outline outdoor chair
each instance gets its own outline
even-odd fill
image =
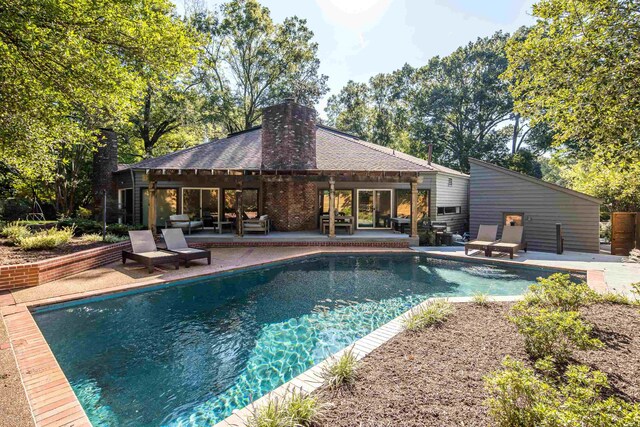
[[[266,236],[269,232],[270,228],[270,220],[268,215],[263,215],[256,219],[246,219],[242,221],[243,232],[263,232]]]
[[[179,228],[187,231],[190,235],[192,230],[200,229],[204,229],[204,224],[202,220],[191,220],[188,214],[181,214],[179,215],[170,215],[168,220],[166,222],[166,228]]]
[[[185,267],[189,268],[189,261],[199,259],[207,259],[208,265],[211,265],[211,252],[208,250],[194,248],[190,248],[187,243],[182,229],[176,228],[178,229],[165,229],[161,230],[167,249],[168,250],[177,254],[181,260],[185,262]]]
[[[475,240],[465,243],[465,255],[468,255],[469,250],[484,250],[487,256],[487,247],[492,244],[497,242],[496,241],[498,225],[480,225],[479,228],[477,237]]]
[[[523,241],[523,226],[504,226],[503,230],[502,237],[499,241],[492,244],[487,247],[487,256],[491,256],[493,252],[509,253],[511,259],[513,259],[515,253],[516,253],[520,250],[527,252],[527,243]]]
[[[152,273],[155,265],[164,264],[174,264],[176,271],[179,267],[180,257],[175,253],[162,250],[158,250],[151,230],[141,230],[139,231],[129,231],[129,235],[132,248],[132,251],[122,250],[122,263],[125,264],[128,258],[146,266],[147,266],[148,272]]]

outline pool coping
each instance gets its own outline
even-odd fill
[[[204,272],[173,280],[153,279],[114,287],[76,293],[20,303],[6,304],[0,307],[0,315],[5,326],[36,427],[79,426],[92,425],[32,315],[32,311],[39,307],[136,290],[143,291],[147,288],[157,286],[170,286],[207,276],[218,276],[322,255],[411,253],[434,258],[488,262],[496,264],[508,264],[516,266],[569,271],[586,273],[588,285],[598,292],[605,292],[607,288],[603,270],[589,270],[543,265],[532,263],[525,265],[506,260],[496,259],[487,260],[426,253],[412,249],[388,251],[372,251],[367,248],[352,248],[342,251],[326,251],[321,248],[314,252],[287,256],[272,260],[224,269],[214,272]],[[352,344],[335,353],[320,363],[263,396],[244,408],[237,410],[229,417],[218,423],[214,427],[244,426],[247,419],[255,409],[274,397],[282,397],[292,387],[308,394],[322,385],[320,373],[325,365],[348,349],[353,348],[359,360],[403,331],[401,323],[406,312]],[[472,297],[449,297],[450,302],[470,302]],[[520,297],[491,297],[490,301],[514,301]],[[407,312],[430,302],[432,297]]]

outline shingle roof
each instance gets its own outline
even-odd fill
[[[317,169],[331,171],[354,171],[423,172],[436,171],[466,176],[457,171],[397,151],[361,140],[353,136],[328,127],[316,125],[316,149]],[[209,142],[159,157],[145,160],[129,166],[134,169],[220,169],[243,170],[261,170],[261,128],[257,127],[225,138]]]

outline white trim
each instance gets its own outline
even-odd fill
[[[375,192],[385,191],[390,193],[390,216],[393,217],[394,207],[394,189],[389,189],[381,188],[379,189],[355,189],[356,193],[356,206],[354,218],[355,220],[356,229],[371,230],[387,230],[392,228],[390,227],[375,227],[376,218],[374,214],[375,210]],[[372,212],[372,227],[360,227],[358,218],[359,214],[359,195],[361,191],[369,191],[374,192],[373,199],[374,208],[374,212]]]

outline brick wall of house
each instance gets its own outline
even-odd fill
[[[77,253],[35,262],[16,265],[0,265],[0,290],[5,290],[38,285],[56,280],[84,271],[114,262],[121,259],[121,250],[130,248],[129,242],[125,242],[91,249]]]
[[[314,109],[296,103],[289,98],[283,103],[268,107],[263,109],[262,124],[262,168],[268,170],[303,170],[316,168],[316,113]]]
[[[282,182],[278,181],[272,182],[268,181],[264,183],[264,207],[265,213],[271,218],[274,229],[278,231],[298,231],[313,230],[317,229],[317,187],[315,183],[293,182]]]

